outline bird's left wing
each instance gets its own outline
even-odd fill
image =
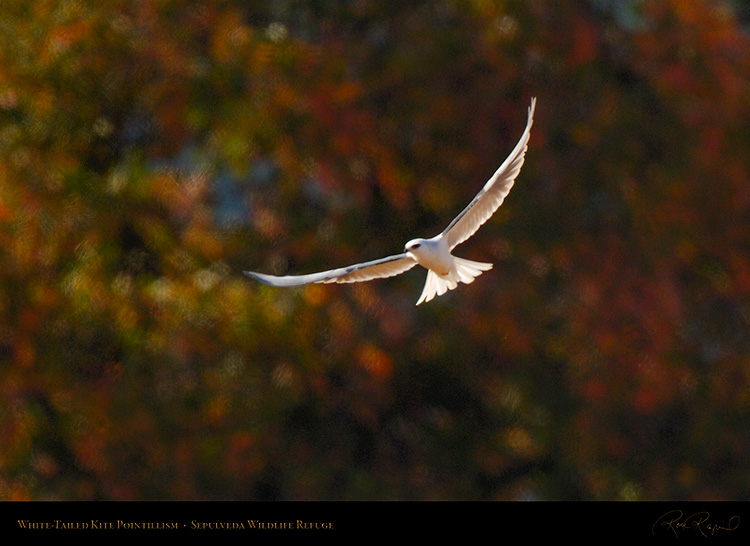
[[[500,206],[509,192],[524,162],[537,98],[533,98],[528,111],[527,125],[519,141],[514,149],[481,190],[468,205],[451,223],[442,233],[450,249],[452,249],[472,236],[482,224],[486,222]]]
[[[305,275],[276,276],[247,271],[244,274],[266,284],[279,287],[304,285],[314,283],[349,283],[367,281],[374,279],[394,276],[404,272],[415,266],[417,262],[405,253],[336,269]]]

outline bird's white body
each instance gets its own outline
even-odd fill
[[[428,274],[423,291],[416,305],[431,300],[437,295],[441,295],[457,286],[458,282],[469,284],[484,271],[491,269],[493,264],[472,261],[456,257],[452,255],[445,237],[441,234],[430,239],[415,239],[407,243],[405,247],[406,254],[420,265],[428,270]]]
[[[502,203],[513,185],[524,161],[534,114],[536,99],[532,99],[528,114],[527,126],[515,148],[466,208],[456,217],[442,233],[430,239],[413,239],[406,244],[403,253],[372,261],[332,270],[306,275],[275,276],[246,271],[246,275],[273,286],[293,286],[314,283],[349,283],[393,276],[404,272],[418,264],[427,269],[428,273],[424,288],[417,305],[455,288],[460,281],[468,285],[483,272],[492,268],[492,264],[472,261],[454,256],[451,252],[454,247],[471,237],[482,224],[487,221]]]
[[[432,270],[441,275],[447,275],[454,267],[454,258],[451,253],[445,240],[441,235],[428,239],[415,239],[408,242],[405,246],[406,253],[420,265],[428,270]]]

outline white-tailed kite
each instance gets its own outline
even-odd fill
[[[376,260],[331,270],[305,275],[276,276],[247,271],[243,272],[248,276],[266,284],[277,287],[302,285],[313,283],[348,283],[366,281],[398,275],[419,264],[428,270],[425,286],[417,304],[418,305],[455,288],[459,281],[468,284],[483,272],[492,268],[492,264],[473,261],[454,256],[450,253],[454,247],[470,238],[492,215],[500,206],[509,192],[523,164],[533,120],[536,99],[532,98],[526,127],[519,141],[511,153],[469,204],[450,224],[441,234],[429,239],[415,239],[407,242],[403,253]]]

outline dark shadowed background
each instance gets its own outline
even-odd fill
[[[748,499],[750,491],[750,11],[742,0],[414,1],[340,0],[336,1],[6,0],[0,6],[0,499],[319,499],[603,500]],[[456,254],[496,265],[472,283],[416,308],[426,273],[418,268],[398,277],[361,284],[274,289],[242,277],[245,269],[279,274],[312,272],[398,253],[409,238],[435,236],[471,199],[514,146],[523,129],[531,96],[539,100],[525,165],[502,209]]]

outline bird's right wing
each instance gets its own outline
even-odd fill
[[[265,284],[278,287],[295,286],[316,283],[349,283],[367,281],[374,279],[394,276],[404,272],[415,266],[417,262],[405,253],[401,254],[387,257],[346,267],[305,275],[274,276],[249,271],[245,271],[244,274]]]
[[[503,202],[510,190],[524,162],[525,153],[527,149],[536,102],[534,97],[528,110],[527,125],[520,139],[514,149],[485,185],[469,204],[451,223],[442,233],[445,238],[449,248],[452,249],[472,236],[482,224],[488,220]]]

